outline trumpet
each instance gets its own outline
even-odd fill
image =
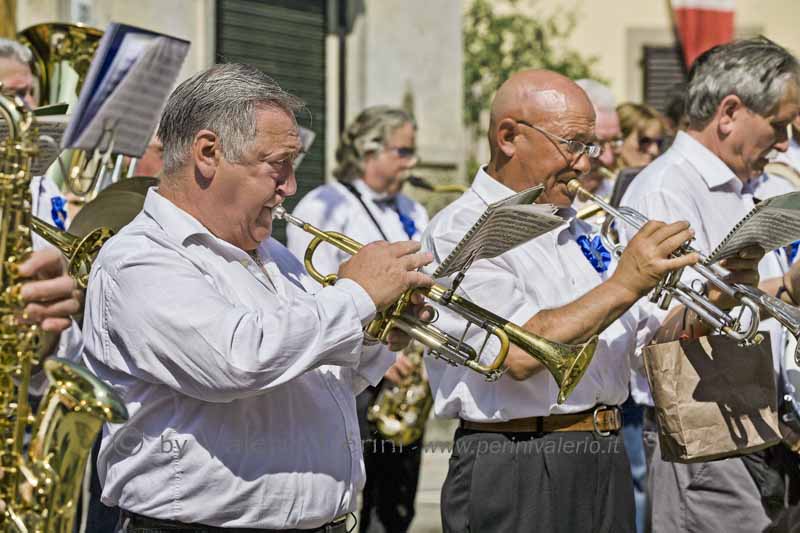
[[[380,313],[365,329],[366,336],[386,343],[390,329],[398,328],[427,347],[432,355],[455,365],[463,365],[485,376],[488,382],[497,380],[504,371],[504,362],[512,343],[542,363],[552,375],[559,387],[558,404],[563,403],[583,376],[594,354],[598,340],[596,335],[582,345],[567,345],[553,342],[526,331],[522,328],[480,307],[440,284],[426,289],[413,289],[405,292],[396,303]],[[324,242],[328,243],[351,255],[355,255],[363,245],[341,233],[322,230],[291,215],[281,205],[273,208],[273,218],[280,219],[298,227],[314,236],[304,253],[304,265],[310,276],[323,286],[333,285],[338,278],[335,274],[323,275],[313,267],[313,256],[318,246]],[[412,294],[416,291],[436,303],[446,307],[466,320],[467,324],[461,336],[455,337],[430,324],[404,313],[410,305]],[[477,350],[463,341],[469,329],[473,325],[487,332],[481,347]],[[490,364],[481,364],[480,360],[485,348],[492,337],[496,338],[501,347]]]
[[[756,288],[738,284],[731,285],[724,280],[726,273],[720,266],[708,264],[707,256],[686,244],[673,254],[678,255],[696,253],[701,257],[701,262],[690,267],[725,294],[737,300],[741,306],[740,315],[736,317],[721,309],[707,299],[702,291],[688,285],[680,280],[683,269],[671,273],[664,277],[654,289],[650,299],[662,309],[667,309],[674,298],[697,314],[704,322],[743,345],[760,343],[763,337],[758,331],[761,310],[775,318],[792,331],[800,332],[800,312],[785,304],[779,306],[774,302],[777,300]],[[590,198],[608,214],[601,229],[601,238],[605,246],[609,248],[616,257],[621,256],[625,246],[612,241],[609,236],[612,224],[616,218],[638,230],[648,222],[647,218],[636,210],[624,206],[615,208],[601,198],[582,187],[578,179],[571,179],[566,186],[574,193],[580,193]],[[742,318],[749,313],[750,320],[745,324]]]

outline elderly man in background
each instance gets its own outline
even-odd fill
[[[606,85],[591,79],[581,79],[574,82],[585,91],[594,108],[595,116],[595,135],[597,139],[597,143],[602,149],[600,156],[591,160],[591,169],[579,178],[583,186],[589,191],[606,198],[611,197],[617,170],[619,152],[623,142],[618,115],[616,109],[616,99],[612,91]],[[587,200],[579,196],[572,206],[579,211],[587,205]]]
[[[300,103],[254,67],[237,64],[217,65],[186,80],[170,95],[157,131],[164,147],[164,175],[158,188],[149,190],[142,213],[103,247],[91,272],[84,322],[87,366],[122,393],[131,416],[128,422],[105,431],[98,462],[105,504],[120,506],[129,532],[180,529],[262,532],[280,530],[344,533],[346,515],[354,511],[364,476],[354,396],[369,383],[376,384],[395,359],[372,347],[364,348],[363,326],[407,289],[431,284],[431,279],[416,270],[431,260],[429,254],[418,253],[419,243],[370,243],[340,267],[335,285],[317,290],[298,261],[271,236],[273,211],[296,190],[293,162],[302,147],[294,114]],[[399,333],[388,340],[393,349],[401,349],[410,339]]]
[[[787,127],[797,116],[800,109],[800,64],[788,51],[765,38],[756,38],[716,47],[700,56],[695,62],[689,76],[686,110],[689,123],[688,130],[679,132],[669,150],[642,171],[627,191],[622,203],[639,211],[649,218],[669,221],[688,220],[696,231],[693,247],[707,254],[718,245],[740,219],[752,209],[759,193],[757,176],[762,173],[772,150],[785,151],[788,145]],[[646,446],[652,450],[649,476],[653,532],[760,532],[783,507],[785,499],[783,476],[798,472],[781,445],[756,454],[704,463],[685,464],[662,462],[653,417],[651,413],[644,422],[654,430],[646,434]],[[784,257],[770,252],[759,263],[762,289],[792,304],[800,301],[799,268],[789,270]],[[764,320],[761,327],[770,332],[776,371],[784,349],[784,333],[774,320]],[[642,375],[634,381],[640,399],[653,405],[646,379]],[[623,224],[619,229],[623,237],[633,235],[631,229]]]

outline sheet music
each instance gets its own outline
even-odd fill
[[[730,232],[709,258],[709,263],[713,263],[729,257],[735,256],[744,248],[757,245],[768,252],[800,240],[800,192],[794,192],[762,201]]]
[[[114,129],[113,153],[139,157],[144,153],[188,50],[188,43],[162,36],[153,39],[146,47],[144,52],[100,107],[96,114],[70,147],[91,150],[97,147],[105,149],[109,140],[107,130]]]
[[[68,117],[64,115],[52,115],[48,116],[35,117],[36,125],[39,133],[38,144],[39,152],[33,160],[31,167],[31,174],[34,176],[43,175],[49,167],[56,159],[60,152],[60,143],[67,126]],[[8,124],[4,121],[0,120],[0,138],[8,138]]]
[[[566,221],[555,214],[556,207],[548,204],[532,204],[541,192],[542,187],[536,187],[512,196],[500,202],[491,205],[467,234],[434,272],[433,277],[440,278],[449,276],[475,261],[481,259],[493,258],[515,247],[554,229]]]
[[[68,122],[68,117],[64,115],[54,115],[50,116],[37,117],[37,121],[39,132],[39,152],[32,164],[31,169],[32,175],[36,176],[45,174],[50,165],[56,160],[61,152],[60,143],[66,129]]]

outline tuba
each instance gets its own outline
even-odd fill
[[[463,365],[483,375],[490,381],[496,381],[504,371],[504,362],[512,343],[542,363],[555,379],[559,387],[557,402],[562,404],[577,385],[587,369],[599,341],[596,335],[582,345],[566,345],[550,341],[531,333],[501,317],[493,314],[441,285],[434,285],[430,288],[410,290],[403,294],[397,302],[379,314],[365,329],[365,336],[386,343],[390,329],[398,328],[430,349],[429,353],[454,365]],[[273,208],[273,217],[285,221],[298,227],[314,236],[306,249],[304,263],[309,275],[324,287],[336,283],[336,274],[323,275],[313,267],[313,255],[320,244],[326,242],[351,255],[356,254],[363,245],[338,232],[326,232],[287,213],[281,205]],[[460,338],[451,335],[432,325],[405,314],[415,290],[435,302],[448,308],[468,322]],[[462,341],[471,326],[476,326],[487,334],[481,347],[477,350]],[[489,364],[483,364],[479,361],[488,342],[493,337],[500,343],[500,349]]]
[[[19,98],[0,95],[0,114],[8,129],[8,136],[0,141],[0,285],[0,414],[0,431],[3,441],[0,462],[0,531],[21,533],[71,533],[86,462],[96,436],[104,422],[121,423],[127,419],[126,407],[112,390],[82,367],[66,360],[51,358],[42,362],[44,332],[36,325],[24,324],[19,318],[25,307],[20,294],[23,280],[18,273],[18,267],[32,252],[31,162],[38,152],[38,131],[31,111]],[[31,377],[42,365],[50,383],[38,410],[34,415],[28,401]],[[26,451],[24,441],[30,427],[32,438]]]
[[[85,80],[93,57],[103,35],[102,31],[88,26],[62,23],[45,23],[29,27],[18,34],[18,39],[33,52],[35,73],[40,81],[40,105],[45,105],[61,103],[73,104],[77,101],[80,90]],[[64,164],[66,175],[62,177],[68,191],[81,198],[94,196],[99,181],[114,169],[114,162],[112,158],[113,138],[105,150],[96,150],[92,153],[88,153],[84,150],[70,149],[61,154],[60,159],[66,160]],[[53,172],[61,172],[60,166]]]

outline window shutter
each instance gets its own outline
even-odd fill
[[[669,92],[675,85],[686,80],[686,76],[682,58],[680,54],[680,49],[676,46],[644,46],[644,102],[663,113],[668,102]]]

